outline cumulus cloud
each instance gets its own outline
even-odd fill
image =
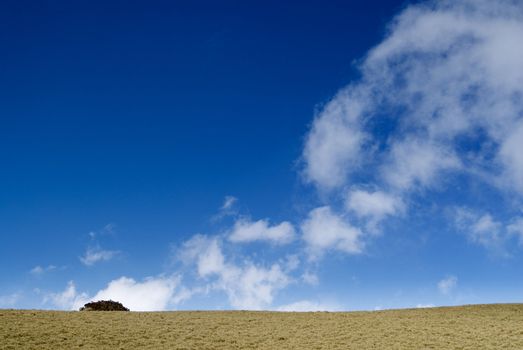
[[[76,288],[74,281],[69,281],[66,287],[63,292],[57,293],[53,293],[47,294],[44,298],[44,303],[52,303],[56,307],[63,310],[74,310],[78,309],[90,300],[86,293],[79,293]]]
[[[453,175],[471,178],[495,189],[523,194],[523,73],[523,47],[520,43],[523,33],[523,4],[515,1],[462,0],[456,1],[432,1],[410,6],[394,19],[384,40],[367,54],[359,67],[363,76],[337,93],[317,115],[307,136],[303,151],[305,178],[322,190],[368,185],[383,189],[384,193],[396,193],[403,199],[413,192],[422,193],[426,190],[443,190],[454,181]],[[389,204],[385,212],[376,207],[377,215],[388,215],[399,208]],[[357,206],[349,197],[348,206],[352,211]]]
[[[232,242],[242,242],[265,241],[269,241],[275,244],[284,244],[289,243],[294,239],[295,233],[293,225],[286,221],[280,223],[276,225],[271,226],[268,220],[259,220],[254,222],[244,218],[236,221],[232,230],[229,236],[229,240]]]
[[[181,250],[177,252],[177,258],[178,258],[187,265],[196,264],[198,275],[204,277],[224,270],[225,263],[225,259],[223,255],[217,238],[210,238],[207,236],[198,234],[194,236],[189,240],[184,243]]]
[[[523,47],[523,2],[508,0],[442,0],[424,2],[409,6],[392,21],[383,40],[360,61],[361,78],[344,87],[318,112],[306,137],[302,155],[304,180],[314,184],[324,196],[327,207],[313,214],[303,226],[304,238],[310,246],[321,248],[333,247],[353,253],[361,252],[362,230],[366,233],[381,232],[383,219],[400,214],[410,214],[406,203],[415,203],[418,208],[436,208],[448,190],[458,199],[460,190],[471,196],[470,186],[482,186],[519,205],[523,197]],[[504,246],[509,236],[521,237],[519,226],[513,219],[507,224],[497,220],[483,208],[484,215],[467,214],[458,219],[471,242],[486,247],[489,251],[504,254]],[[329,208],[337,208],[341,192],[348,215],[345,220],[333,218]],[[314,225],[323,216],[328,216],[330,222]],[[336,232],[345,232],[342,236],[350,238],[341,240]],[[471,203],[454,203],[461,207]],[[350,220],[353,214],[359,221]]]
[[[234,308],[239,309],[259,310],[270,306],[277,292],[285,287],[290,283],[290,279],[279,264],[273,264],[269,267],[258,266],[246,260],[243,264],[237,264],[226,260],[221,248],[219,239],[215,237],[211,238],[203,235],[197,235],[183,244],[182,248],[178,253],[180,259],[187,264],[195,265],[199,277],[210,284],[210,289],[224,291],[228,297],[230,305]]]
[[[108,283],[107,287],[97,292],[93,297],[84,292],[78,292],[73,281],[68,282],[65,290],[60,293],[52,293],[45,296],[44,302],[49,302],[60,309],[69,310],[77,310],[86,303],[91,301],[106,300],[115,300],[120,302],[133,311],[161,311],[166,310],[171,303],[182,301],[186,296],[186,291],[183,291],[184,295],[180,298],[175,292],[179,282],[179,278],[174,276],[168,277],[163,277],[150,277],[141,282],[138,282],[131,278],[125,277],[121,277]]]
[[[83,256],[79,258],[82,263],[87,266],[91,266],[99,262],[112,260],[116,256],[121,253],[119,251],[105,250],[99,248],[95,248],[89,247]]]
[[[305,170],[306,179],[316,184],[320,187],[329,189],[343,184],[350,172],[357,170],[361,163],[363,146],[369,137],[368,133],[363,130],[360,117],[369,102],[367,95],[363,89],[346,89],[339,92],[337,96],[327,104],[321,113],[315,118],[304,148],[303,155],[307,163]]]
[[[458,279],[457,277],[453,276],[448,276],[438,282],[437,287],[440,293],[444,295],[448,295],[457,287]]]
[[[170,276],[172,277],[150,277],[139,283],[132,278],[124,277],[111,281],[106,288],[97,292],[95,296],[90,299],[94,300],[116,300],[120,302],[131,310],[136,311],[162,311],[167,309],[175,294],[176,287],[178,286],[179,278]]]
[[[364,190],[356,190],[351,190],[347,195],[345,203],[346,209],[353,212],[359,217],[368,220],[369,225],[367,225],[368,230],[372,232],[377,230],[377,224],[389,216],[394,216],[404,212],[404,204],[400,197],[380,191],[369,192]]]
[[[281,289],[287,286],[290,281],[288,276],[282,270],[279,265],[274,264],[269,268],[258,267],[252,264],[248,264],[231,275],[237,275],[231,279],[230,271],[225,271],[226,273],[221,275],[221,283],[230,297],[231,305],[238,309],[250,309],[259,310],[272,304],[276,292]]]
[[[444,171],[460,169],[460,162],[456,155],[450,150],[446,149],[446,146],[435,144],[416,138],[412,138],[396,142],[391,145],[390,153],[386,162],[381,168],[381,172],[385,181],[394,188],[402,190],[407,190],[416,187],[430,187],[435,181],[436,177]]]
[[[333,249],[352,254],[357,254],[362,252],[363,244],[360,239],[362,235],[361,230],[351,225],[342,218],[334,213],[329,206],[324,206],[312,210],[309,214],[308,218],[302,223],[301,228],[303,234],[303,238],[313,256],[321,255],[326,250]]]

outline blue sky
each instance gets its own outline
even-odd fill
[[[348,2],[204,2],[56,1],[44,3],[5,0],[0,6],[2,53],[0,120],[0,308],[74,309],[93,299],[117,299],[133,310],[210,309],[351,310],[522,301],[523,289],[520,273],[523,266],[523,102],[523,6],[513,1],[464,0],[425,2],[386,1]]]

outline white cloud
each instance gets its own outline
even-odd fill
[[[364,190],[351,190],[347,196],[345,205],[347,210],[354,212],[359,217],[368,219],[375,225],[386,217],[398,215],[404,211],[404,204],[400,197],[396,196],[380,191],[368,192]]]
[[[452,151],[444,149],[444,146],[432,144],[418,139],[409,139],[394,143],[392,146],[388,162],[382,166],[381,171],[386,182],[397,189],[406,190],[415,186],[428,187],[433,184],[438,174],[446,170],[457,169],[461,166],[459,161]]]
[[[455,213],[455,222],[459,229],[466,233],[471,242],[481,245],[492,250],[501,250],[504,239],[501,233],[502,224],[499,222],[494,220],[492,216],[488,213],[481,215],[467,208],[456,208]]]
[[[341,185],[349,174],[358,168],[361,162],[361,153],[368,136],[362,129],[360,118],[367,102],[362,90],[345,89],[339,92],[336,97],[327,104],[323,110],[315,119],[306,140],[303,156],[306,163],[305,173],[306,179],[316,184],[320,187],[331,188]]]
[[[456,227],[465,233],[470,241],[486,248],[497,256],[506,257],[511,257],[511,243],[513,239],[517,240],[520,246],[523,245],[523,218],[519,216],[514,217],[503,222],[496,219],[489,213],[483,213],[472,210],[465,207],[454,208],[454,218]]]
[[[222,252],[218,238],[211,238],[201,235],[196,235],[184,244],[179,254],[179,258],[187,264],[195,264],[199,277],[211,283],[212,289],[224,291],[227,295],[231,306],[237,309],[259,310],[270,306],[277,291],[284,288],[290,283],[290,279],[285,273],[279,264],[273,264],[268,268],[256,265],[248,261],[239,266],[231,262],[227,262]]]
[[[310,251],[313,257],[320,255],[324,250],[333,249],[352,254],[362,253],[363,245],[361,241],[362,232],[358,228],[354,227],[348,223],[342,218],[333,213],[330,207],[326,206],[314,209],[310,212],[308,218],[301,224],[301,229],[303,233],[303,238],[307,244]]]
[[[171,301],[175,296],[175,291],[180,280],[176,277],[151,277],[146,279],[142,282],[138,282],[131,278],[125,277],[121,277],[110,282],[106,288],[97,292],[95,296],[91,298],[93,301],[102,300],[113,300],[118,301],[128,308],[133,311],[163,311],[167,309]]]
[[[177,252],[177,256],[184,264],[189,265],[194,263],[197,267],[199,276],[204,277],[222,271],[225,265],[225,259],[220,248],[218,240],[217,238],[212,239],[204,235],[196,235],[184,243],[181,250]]]
[[[436,306],[433,304],[418,304],[417,303],[416,308],[433,308]]]
[[[276,311],[291,312],[307,312],[328,311],[339,311],[342,309],[337,305],[319,303],[307,300],[300,301],[278,307]]]
[[[178,302],[186,298],[186,290],[183,291],[184,295],[180,295],[174,294],[179,282],[179,277],[170,276],[172,277],[149,277],[142,282],[138,282],[131,278],[125,277],[121,277],[110,282],[105,289],[98,291],[95,295],[91,297],[85,292],[79,294],[73,281],[70,281],[63,292],[47,294],[44,299],[45,304],[50,302],[56,307],[66,310],[77,310],[88,302],[92,301],[107,300],[112,300],[120,302],[132,311],[164,311],[172,303]]]
[[[523,36],[523,3],[509,0],[440,0],[410,6],[394,19],[384,40],[369,52],[360,65],[362,78],[342,89],[315,117],[303,149],[304,171],[307,179],[322,189],[343,188],[349,186],[370,185],[388,192],[395,191],[403,198],[414,190],[421,194],[426,189],[445,189],[455,174],[474,179],[503,190],[523,192],[523,108],[523,47],[520,43]]]
[[[289,282],[289,278],[284,274],[279,265],[275,264],[268,269],[250,264],[241,269],[235,278],[230,279],[230,275],[223,274],[221,282],[229,295],[232,306],[238,309],[255,309],[259,310],[272,304],[275,292],[287,286]]]
[[[60,293],[53,293],[47,294],[44,298],[44,303],[52,302],[51,303],[60,309],[67,310],[77,310],[82,306],[89,301],[89,296],[85,293],[78,293],[75,286],[74,281],[69,281],[64,291]]]
[[[265,241],[269,241],[276,244],[285,244],[289,243],[294,239],[295,233],[293,225],[285,221],[271,227],[268,220],[261,220],[253,222],[243,218],[236,221],[232,230],[229,236],[229,240],[232,242],[242,242]]]
[[[448,295],[457,287],[458,279],[457,277],[453,276],[449,276],[439,281],[437,285],[439,292],[444,295]]]
[[[91,266],[99,262],[108,261],[114,258],[121,253],[118,251],[101,249],[98,244],[99,243],[94,244],[87,248],[83,256],[79,257],[80,261],[87,266]],[[115,233],[116,224],[110,223],[106,225],[100,230],[88,232],[92,242],[97,242],[101,236],[110,235],[116,234]]]
[[[91,266],[99,262],[104,261],[108,261],[112,259],[117,256],[120,252],[119,251],[103,250],[99,248],[88,248],[83,256],[79,258],[82,263],[87,266]]]

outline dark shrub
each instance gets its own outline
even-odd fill
[[[102,300],[100,301],[92,302],[85,304],[82,308],[81,306],[80,311],[130,311],[129,309],[125,307],[119,302],[114,301],[110,300],[106,301],[107,300]]]

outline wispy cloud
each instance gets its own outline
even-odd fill
[[[96,237],[107,235],[111,235],[115,234],[116,230],[116,224],[112,223],[110,223],[106,225],[101,229],[97,231],[91,231],[89,232],[89,236],[93,239],[98,238]]]
[[[470,242],[485,247],[493,256],[502,257],[511,257],[515,249],[522,246],[523,238],[523,215],[516,215],[504,221],[494,217],[491,213],[471,209],[467,207],[456,207],[452,209],[452,217],[455,226],[460,232],[464,233]],[[513,243],[517,240],[517,244]]]
[[[238,209],[237,211],[236,205],[239,199],[235,197],[230,195],[226,195],[224,199],[222,206],[219,208],[218,213],[213,216],[212,215],[211,221],[214,222],[224,219],[226,217],[230,216],[234,216],[238,214]]]
[[[250,262],[239,265],[227,260],[222,251],[219,239],[200,235],[196,235],[184,244],[182,248],[178,253],[178,257],[187,265],[195,265],[199,277],[211,284],[211,289],[224,291],[228,297],[231,307],[239,309],[259,310],[271,306],[276,293],[287,286],[291,280],[280,265],[276,263],[269,267],[259,266]]]
[[[512,221],[507,226],[507,231],[510,236],[514,236],[518,238],[519,245],[523,245],[523,217],[516,217],[512,219]]]
[[[44,304],[50,303],[54,306],[60,309],[65,310],[73,310],[78,309],[90,300],[86,293],[79,293],[76,288],[74,281],[68,281],[66,288],[62,292],[56,293],[49,293],[45,295],[43,300]]]
[[[4,295],[0,295],[0,308],[11,308],[16,307],[16,306],[18,302],[21,298],[21,294],[19,293],[11,293],[13,294]]]
[[[309,272],[310,271],[306,271],[302,274],[301,279],[302,279],[304,283],[314,286],[320,285],[319,284],[319,278],[317,274]]]
[[[235,204],[238,200],[236,197],[232,196],[225,196],[224,202],[220,210],[225,211],[227,211],[231,209]]]
[[[448,295],[452,293],[453,291],[457,286],[458,282],[458,278],[455,276],[448,276],[438,282],[437,287],[440,293],[444,295]]]
[[[121,253],[118,251],[108,250],[104,250],[100,248],[88,248],[83,256],[79,258],[82,263],[87,266],[91,266],[99,262],[108,261],[114,258]]]
[[[276,311],[291,312],[305,312],[326,311],[339,311],[343,309],[339,305],[333,304],[317,302],[306,300],[303,300],[289,304],[283,305],[277,308]]]
[[[49,265],[45,267],[43,267],[39,265],[36,266],[30,270],[30,273],[35,276],[41,276],[48,272],[50,272],[55,270],[58,268],[54,265]]]
[[[121,252],[117,250],[112,250],[102,249],[100,246],[100,242],[105,240],[104,237],[109,235],[112,236],[116,234],[116,225],[113,223],[109,223],[101,229],[97,231],[92,231],[88,234],[91,242],[87,248],[83,256],[80,256],[79,259],[85,266],[92,266],[97,263],[111,260],[121,254]]]

